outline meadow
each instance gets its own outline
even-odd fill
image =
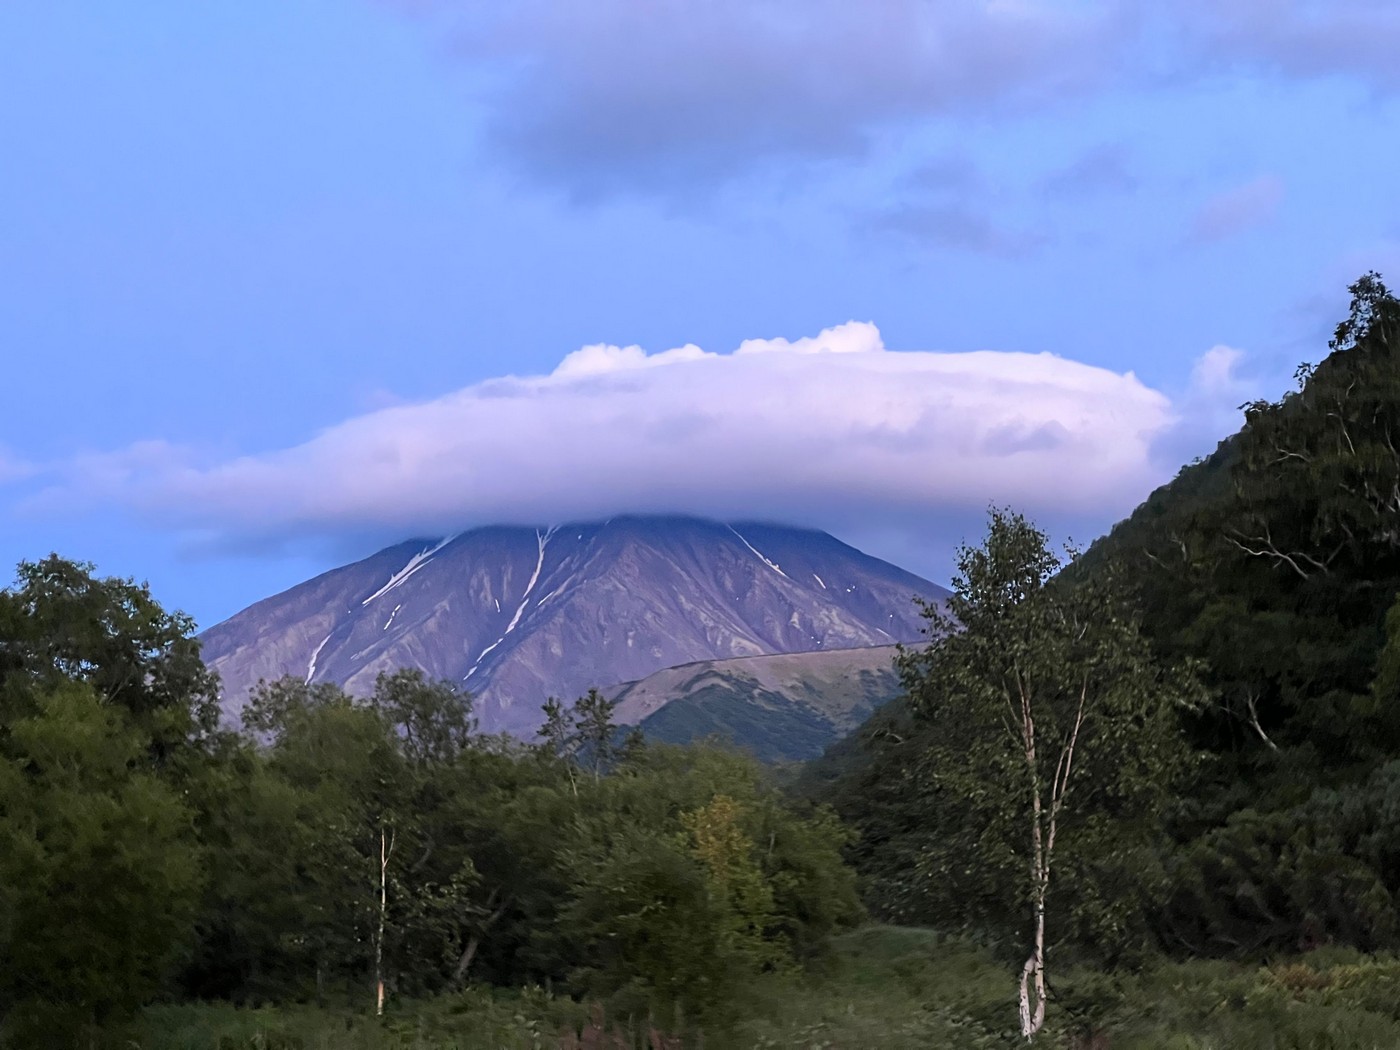
[[[767,975],[729,1005],[733,1017],[703,1028],[681,1020],[619,1016],[537,988],[509,994],[472,990],[427,1000],[396,1002],[382,1020],[363,1009],[292,1006],[257,1008],[192,1004],[151,1007],[113,1043],[134,1050],[614,1050],[930,1050],[976,1050],[1025,1045],[1016,1032],[1013,1005],[1015,967],[999,960],[992,947],[922,929],[873,925],[837,936],[830,959],[806,976]],[[1400,958],[1323,949],[1264,966],[1218,962],[1156,963],[1134,974],[1072,969],[1056,991],[1057,1012],[1037,1043],[1071,1050],[1363,1050],[1400,1047]]]

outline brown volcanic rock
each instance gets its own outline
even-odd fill
[[[550,694],[571,699],[591,686],[641,680],[664,668],[702,660],[876,646],[919,640],[922,620],[912,598],[941,599],[946,590],[841,543],[825,533],[771,525],[719,523],[690,518],[619,517],[604,523],[567,525],[550,530],[489,526],[446,539],[400,544],[259,602],[201,635],[206,660],[223,678],[226,710],[237,710],[257,680],[291,674],[365,694],[378,673],[408,666],[461,683],[477,695],[483,728],[529,734],[539,722],[541,704]]]

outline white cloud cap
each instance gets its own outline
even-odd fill
[[[553,522],[630,512],[698,513],[723,517],[765,517],[830,527],[967,510],[996,499],[1035,513],[1113,515],[1129,509],[1161,476],[1152,459],[1153,441],[1176,421],[1170,401],[1135,377],[1045,354],[992,352],[950,353],[887,350],[875,325],[851,321],[806,339],[748,339],[732,354],[709,353],[691,345],[650,355],[638,347],[588,346],[567,356],[550,375],[488,379],[433,401],[385,408],[341,423],[290,449],[200,465],[189,451],[151,443],[81,462],[61,491],[133,506],[166,522],[231,538],[366,531],[405,536],[494,522]]]

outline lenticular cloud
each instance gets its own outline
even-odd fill
[[[196,466],[187,453],[108,460],[82,480],[89,489],[104,484],[168,520],[230,536],[312,534],[350,528],[424,535],[492,522],[555,522],[633,512],[691,513],[820,524],[979,507],[990,501],[1010,502],[1033,513],[1111,515],[1133,506],[1159,477],[1150,456],[1153,439],[1173,423],[1171,404],[1136,378],[1045,354],[991,352],[949,353],[887,350],[875,325],[851,322],[799,340],[748,340],[732,353],[713,353],[692,345],[650,354],[635,346],[593,345],[574,351],[550,375],[492,378],[429,402],[380,410],[336,425],[301,445],[267,455]]]

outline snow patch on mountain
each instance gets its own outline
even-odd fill
[[[522,596],[520,604],[501,636],[483,650],[463,678],[463,682],[471,678],[477,671],[488,654],[495,650],[517,626],[528,604],[530,595],[539,579],[545,560],[545,551],[549,541],[557,527],[553,527],[543,532],[536,528],[536,537],[538,545],[538,552],[536,564]]]
[[[366,606],[390,591],[399,587],[418,571],[439,551],[448,545],[456,536],[448,537],[430,548],[412,556],[403,569],[396,573],[380,588],[361,602],[361,606]]]
[[[334,632],[333,630],[317,646],[312,653],[308,663],[305,679],[305,683],[309,685],[313,680],[316,670],[317,661],[321,653],[325,646],[330,640]]]
[[[787,577],[779,566],[761,553],[732,526],[729,526],[731,532],[757,557],[766,565],[780,576]]]

